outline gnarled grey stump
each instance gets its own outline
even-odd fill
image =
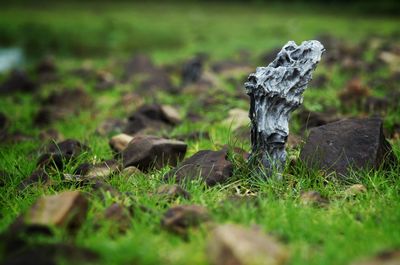
[[[321,43],[315,40],[305,41],[298,47],[294,41],[289,41],[278,54],[275,60],[266,67],[257,67],[256,72],[251,74],[245,84],[246,92],[250,97],[250,107],[249,116],[251,120],[251,144],[252,142],[251,160],[260,161],[265,169],[267,176],[270,176],[274,170],[281,171],[285,164],[286,157],[285,144],[287,140],[289,132],[288,122],[290,117],[290,113],[298,107],[302,102],[302,95],[312,77],[312,72],[320,60],[321,56],[325,49]]]

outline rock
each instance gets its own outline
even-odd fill
[[[64,227],[71,230],[77,229],[82,223],[85,220],[88,209],[88,201],[82,193],[78,191],[66,191],[59,194],[41,197],[37,201],[28,211],[24,216],[24,224],[28,226],[51,227],[53,226],[58,227]]]
[[[207,255],[211,264],[216,265],[280,265],[287,264],[289,254],[287,249],[273,237],[265,235],[260,231],[255,229],[251,229],[232,224],[218,225],[212,233],[208,241],[207,248]]]
[[[24,180],[19,184],[18,189],[22,190],[28,187],[29,186],[38,184],[42,184],[46,185],[49,184],[50,180],[50,178],[48,174],[42,169],[37,169],[27,178]]]
[[[130,228],[131,224],[131,218],[132,218],[131,214],[128,209],[124,206],[118,203],[114,203],[106,209],[104,213],[104,220],[110,221],[113,226],[117,228],[118,232],[123,233],[127,231]]]
[[[189,228],[197,226],[204,222],[209,220],[209,215],[207,209],[201,206],[197,205],[182,205],[169,208],[162,218],[161,224],[163,228],[169,231],[183,236],[187,234]]]
[[[351,265],[396,265],[400,264],[400,250],[386,250],[388,251],[383,251],[374,256],[374,257],[367,259],[351,263]]]
[[[188,61],[183,65],[182,74],[182,80],[183,86],[188,85],[186,84],[194,83],[200,80],[202,73],[204,60],[203,56],[196,56],[196,57]]]
[[[134,166],[144,171],[147,171],[154,166],[155,168],[160,169],[167,165],[176,166],[179,160],[181,160],[185,155],[187,147],[185,143],[180,141],[161,138],[153,136],[135,136],[133,139],[122,153],[123,166],[125,168],[129,166]]]
[[[60,264],[60,261],[64,261],[61,264],[95,264],[99,262],[99,258],[98,254],[89,249],[76,247],[76,246],[59,243],[53,244],[25,244],[22,249],[17,249],[11,252],[7,250],[4,257],[3,264],[11,265],[51,265]]]
[[[45,151],[39,158],[37,163],[38,167],[55,167],[59,169],[63,169],[64,161],[68,162],[76,158],[84,152],[86,152],[91,149],[87,146],[74,139],[68,139],[58,143],[51,143],[45,147]]]
[[[391,164],[395,163],[396,159],[390,145],[385,138],[382,127],[383,123],[381,119],[377,118],[368,118],[366,119],[347,119],[332,123],[312,129],[308,138],[300,154],[300,159],[310,168],[321,169],[330,172],[335,172],[340,176],[345,178],[351,168],[356,170],[361,169],[369,169],[389,166]]]
[[[300,202],[304,205],[316,206],[320,206],[321,207],[326,206],[329,204],[329,200],[321,195],[319,192],[315,191],[309,191],[305,192],[302,192],[300,196]]]
[[[172,126],[177,125],[181,120],[178,111],[171,106],[152,104],[154,105],[143,105],[134,113],[128,118],[128,123],[124,129],[124,133],[130,134],[134,134],[148,128],[158,130]]]
[[[55,129],[51,128],[48,128],[50,129],[42,130],[39,134],[39,139],[42,141],[48,141],[55,142],[60,141],[64,138],[63,137],[60,132]]]
[[[129,166],[129,167],[124,168],[121,173],[121,174],[126,176],[130,176],[143,173],[142,171],[141,171],[137,168],[133,166]]]
[[[110,196],[105,195],[108,194],[112,196],[112,197],[121,198],[123,197],[122,193],[112,186],[101,180],[95,180],[95,178],[91,184],[91,188],[92,187],[96,195],[101,197],[104,200]]]
[[[79,176],[76,180],[85,181],[89,181],[93,179],[99,180],[103,180],[109,178],[111,175],[120,170],[120,164],[115,160],[108,160],[101,163],[93,165],[91,165],[87,163],[82,164],[77,168],[75,173]]]
[[[185,190],[180,186],[175,184],[172,185],[168,184],[164,184],[157,188],[156,195],[169,202],[173,201],[179,197],[189,200],[191,197],[190,193]]]
[[[205,181],[208,186],[212,186],[219,183],[223,183],[231,177],[233,173],[233,166],[231,162],[227,160],[228,151],[225,147],[224,149],[218,151],[204,150],[198,152],[189,158],[186,159],[175,168],[168,172],[164,177],[165,181],[166,180],[173,178],[180,182],[188,181],[200,178]]]
[[[236,108],[229,110],[229,114],[228,118],[223,121],[223,124],[230,127],[233,131],[241,127],[248,127],[250,123],[250,121],[248,111],[242,109]],[[250,131],[250,127],[248,130]]]
[[[33,92],[37,89],[37,85],[33,82],[25,72],[20,70],[13,70],[10,74],[8,78],[1,84],[0,85],[0,93],[6,93],[4,94],[19,92]]]
[[[345,195],[350,196],[356,196],[360,194],[368,192],[365,186],[361,184],[355,184],[353,185],[352,185],[344,191]]]
[[[112,118],[108,118],[110,119],[107,119],[100,124],[96,130],[96,134],[97,133],[101,136],[107,136],[112,133],[121,133],[125,127],[126,126],[126,122],[122,120]]]
[[[116,152],[119,153],[126,149],[127,145],[128,147],[129,142],[131,142],[133,138],[132,136],[125,134],[119,134],[112,137],[109,143],[110,147]]]
[[[57,91],[52,93],[46,98],[42,102],[42,106],[39,110],[34,119],[34,123],[39,126],[43,126],[48,125],[53,122],[59,120],[63,119],[69,115],[74,114],[78,114],[82,109],[86,109],[90,107],[93,103],[92,99],[87,92],[86,92],[81,88],[74,89],[66,89],[61,91]]]
[[[58,70],[55,63],[54,58],[51,56],[47,56],[41,60],[36,67],[36,72],[40,81],[40,83],[44,83],[49,82],[56,81],[58,78],[57,74]]]

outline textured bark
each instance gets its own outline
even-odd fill
[[[312,72],[316,67],[321,58],[324,48],[320,42],[314,40],[303,42],[299,47],[293,41],[289,41],[278,54],[274,61],[266,67],[258,67],[255,73],[250,74],[247,84],[245,83],[246,92],[250,97],[250,109],[249,114],[251,121],[251,131],[252,153],[251,158],[261,162],[265,169],[268,176],[275,170],[281,171],[285,163],[286,158],[285,145],[289,132],[288,122],[290,117],[291,112],[301,105],[302,101],[302,95],[312,77]]]

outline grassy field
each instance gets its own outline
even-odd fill
[[[139,106],[133,105],[126,108],[118,103],[122,93],[137,89],[134,84],[117,84],[113,90],[99,92],[94,89],[94,84],[68,74],[74,68],[89,64],[96,70],[110,71],[117,77],[121,76],[121,63],[134,53],[141,52],[149,54],[158,65],[178,64],[200,52],[207,53],[211,61],[237,58],[240,50],[250,51],[248,58],[254,68],[262,64],[261,55],[291,40],[298,42],[326,34],[345,39],[351,45],[355,45],[369,36],[378,35],[384,39],[399,33],[399,19],[335,13],[319,9],[313,10],[278,7],[233,5],[121,4],[81,5],[62,4],[30,7],[10,7],[0,10],[0,45],[15,45],[25,48],[27,55],[26,68],[32,71],[43,51],[52,51],[61,77],[57,82],[44,85],[38,94],[20,93],[0,96],[0,111],[11,119],[10,132],[18,131],[34,138],[17,144],[5,143],[0,144],[0,169],[11,173],[0,187],[0,231],[4,232],[19,214],[25,211],[43,194],[54,194],[64,190],[80,189],[91,193],[91,187],[80,187],[62,180],[62,173],[73,173],[77,164],[70,165],[62,172],[51,174],[54,185],[43,187],[30,187],[22,191],[16,189],[20,182],[33,172],[43,142],[37,138],[42,129],[35,126],[32,118],[40,107],[39,99],[60,88],[83,87],[96,100],[93,107],[51,125],[66,138],[76,138],[92,148],[80,157],[80,161],[96,162],[114,156],[108,144],[110,136],[100,136],[94,131],[105,118],[125,118]],[[91,249],[100,255],[102,264],[209,264],[205,250],[208,233],[207,226],[191,230],[187,241],[162,229],[160,223],[163,213],[173,204],[199,204],[208,208],[214,223],[238,223],[246,226],[257,225],[264,231],[278,237],[289,248],[291,265],[346,264],[381,251],[400,247],[400,183],[398,166],[390,171],[355,172],[347,183],[335,181],[318,172],[308,172],[298,163],[294,169],[286,168],[282,181],[249,179],[244,161],[237,161],[233,181],[207,189],[201,182],[188,183],[184,187],[193,197],[189,200],[180,198],[168,204],[149,194],[162,184],[162,177],[169,168],[136,175],[127,178],[115,173],[107,182],[120,191],[129,193],[122,203],[144,206],[152,210],[147,212],[136,209],[129,231],[123,235],[111,234],[107,226],[97,229],[94,224],[97,215],[117,199],[109,196],[104,200],[91,196],[88,217],[82,228],[74,236],[60,229],[51,237],[29,238],[31,242],[67,242]],[[218,150],[222,145],[240,146],[249,151],[250,142],[236,139],[230,127],[222,123],[231,108],[248,109],[248,101],[234,96],[237,88],[224,78],[218,77],[224,93],[213,96],[223,102],[205,109],[196,104],[197,97],[185,94],[173,95],[163,92],[143,97],[143,102],[176,105],[182,115],[191,112],[200,113],[205,119],[196,123],[186,120],[167,134],[171,137],[200,130],[210,132],[211,139],[189,140],[187,157],[202,149]],[[364,111],[341,109],[338,93],[355,74],[334,67],[330,68],[323,64],[316,70],[316,75],[327,74],[331,78],[323,89],[310,88],[304,95],[304,107],[314,111],[336,108],[340,114],[350,116],[369,116]],[[302,205],[299,199],[301,191],[315,190],[330,199],[329,205],[323,208]],[[391,132],[395,124],[400,122],[400,107],[385,112],[385,130]],[[389,76],[390,71],[385,68],[375,72],[364,71],[358,74],[364,83]],[[362,183],[368,191],[355,197],[345,195],[345,191],[352,183]],[[252,193],[251,202],[241,203],[226,200],[235,193]],[[390,139],[395,155],[400,156],[400,140]],[[385,88],[371,87],[372,95],[383,96]],[[291,125],[294,133],[299,133],[300,122],[296,118]],[[299,149],[290,149],[288,154],[298,156]],[[364,55],[365,61],[372,61],[368,49]]]

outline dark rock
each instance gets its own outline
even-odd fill
[[[382,120],[378,118],[370,118],[366,119],[348,119],[332,123],[312,129],[308,138],[300,154],[300,158],[307,166],[325,170],[328,172],[335,172],[344,177],[349,173],[350,168],[357,169],[367,169],[385,167],[391,164],[396,160],[391,147],[384,136],[382,126]]]
[[[37,86],[29,77],[24,71],[18,70],[13,70],[8,78],[1,84],[0,85],[0,93],[5,93],[24,92],[33,92],[36,90]]]
[[[79,248],[75,246],[58,243],[56,244],[42,244],[28,245],[23,248],[11,253],[7,252],[2,264],[7,265],[53,265],[60,264],[60,261],[66,262],[69,264],[93,264],[98,262],[99,256],[94,252],[90,250],[83,248]]]
[[[82,109],[86,109],[91,106],[93,102],[92,99],[83,89],[78,88],[76,89],[68,89],[58,92],[54,92],[42,101],[42,106],[39,110],[34,119],[35,123],[40,126],[47,125],[57,120],[63,119],[69,115],[74,114],[78,114]]]
[[[171,93],[175,93],[176,89],[173,85],[170,77],[163,71],[159,70],[142,81],[141,81],[136,91],[140,94],[145,95],[151,95],[153,96],[155,92],[160,91],[168,92]]]
[[[125,128],[124,133],[130,134],[134,134],[139,132],[145,129],[150,129],[159,130],[163,128],[167,128],[171,126],[177,125],[180,121],[179,113],[171,106],[152,104],[154,105],[144,105],[132,114],[128,119],[128,123]]]
[[[157,188],[156,195],[164,199],[168,202],[172,201],[178,198],[179,197],[181,197],[185,199],[190,199],[191,197],[190,193],[185,190],[180,186],[175,184],[172,185],[168,184],[164,184]]]
[[[202,223],[210,219],[207,209],[201,206],[197,205],[179,205],[181,206],[176,206],[169,209],[167,211],[164,215],[161,221],[161,224],[163,228],[171,232],[184,236],[187,234],[189,228],[198,226]]]
[[[91,149],[87,146],[74,139],[68,139],[58,143],[51,143],[44,148],[44,152],[39,158],[37,164],[40,167],[54,166],[59,169],[63,169],[64,161],[68,162],[74,159],[83,153]]]
[[[38,184],[42,183],[43,184],[47,184],[50,182],[50,178],[48,174],[42,169],[37,169],[39,170],[35,170],[29,177],[24,180],[19,184],[18,189],[22,190],[28,187],[29,186]]]
[[[200,56],[196,56],[196,57],[188,61],[183,65],[182,74],[182,81],[183,85],[196,82],[199,80],[202,74],[204,58]]]
[[[184,142],[175,140],[165,139],[153,136],[136,136],[129,144],[122,154],[123,163],[123,167],[134,166],[144,171],[147,171],[154,166],[155,168],[159,169],[167,165],[174,166],[183,158],[186,152],[187,146]]]
[[[58,78],[57,74],[58,70],[53,57],[49,56],[47,56],[41,60],[36,67],[36,72],[41,83],[56,81]]]
[[[233,166],[231,162],[227,160],[228,150],[225,148],[219,151],[203,150],[198,152],[178,165],[177,167],[173,169],[164,176],[165,181],[172,178],[177,180],[175,181],[181,182],[188,181],[200,178],[205,181],[208,186],[212,186],[226,181],[232,176],[233,172]]]

